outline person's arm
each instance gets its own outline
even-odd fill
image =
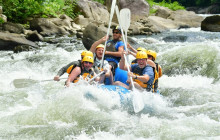
[[[69,87],[70,83],[75,79],[76,79],[76,78],[81,72],[81,68],[79,67],[75,67],[68,78],[66,82],[66,86]]]
[[[134,79],[136,79],[140,81],[145,82],[145,83],[148,82],[149,78],[150,79],[149,75],[144,75],[138,76],[133,74],[133,72],[129,72],[131,73],[128,73],[129,78],[130,76]]]
[[[128,68],[128,67],[125,62],[124,54],[126,54],[125,50],[124,52],[121,53],[121,59],[119,64],[119,68],[123,70],[126,70],[127,72]],[[129,66],[130,71],[131,70],[131,66]]]
[[[160,65],[158,65],[159,72],[157,73],[159,73],[159,77],[163,76],[162,75],[162,69]]]
[[[91,47],[89,51],[93,52],[94,53],[95,53],[96,47],[100,44],[104,43],[108,38],[109,37],[105,36],[103,37],[97,41],[94,42]]]
[[[109,77],[110,75],[110,71],[111,73],[110,67],[107,61],[105,60],[104,59],[104,64],[103,68],[105,72],[105,77]]]
[[[156,69],[156,65],[152,60],[148,59],[147,60],[147,64]]]
[[[132,47],[128,42],[127,45],[128,49],[130,49],[135,55],[137,52],[137,50]]]
[[[124,50],[124,46],[121,46],[119,47],[117,52],[106,51],[105,54],[105,55],[109,55],[117,57],[121,57],[121,54]]]
[[[129,51],[128,50],[128,54],[130,54],[134,56],[136,59],[136,53]]]
[[[75,65],[75,62],[77,61],[74,61],[65,66],[60,69],[57,74],[54,78],[55,81],[59,81],[60,79],[59,80],[60,76],[62,76],[64,74],[71,65]]]

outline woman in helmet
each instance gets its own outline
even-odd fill
[[[149,65],[147,63],[147,55],[145,51],[138,51],[136,55],[137,63],[130,66],[125,65],[124,53],[123,52],[122,57],[120,63],[120,68],[124,70],[128,70],[126,69],[129,68],[131,72],[129,74],[128,72],[128,77],[132,77],[134,81],[134,86],[139,89],[147,89],[145,90],[150,91],[152,89],[152,85],[154,80],[154,75],[153,68]],[[118,81],[113,84],[118,85],[119,85],[124,87],[128,89],[131,89],[131,83],[128,79],[129,84],[130,82],[129,86],[128,86],[124,84],[119,81]]]
[[[60,76],[62,76],[66,71],[69,75],[73,69],[77,66],[81,65],[81,62],[84,56],[87,56],[85,55],[93,57],[93,53],[89,51],[83,51],[81,54],[81,60],[74,61],[63,67],[59,70],[57,74],[54,78],[55,81],[59,81],[60,80]]]
[[[155,51],[151,50],[147,50],[148,59],[152,60],[155,64],[156,66],[155,70],[156,70],[155,74],[156,73],[159,75],[155,76],[155,79],[152,87],[152,91],[155,92],[159,92],[158,87],[158,77],[159,79],[162,75],[162,70],[161,66],[157,63],[155,62],[157,55],[157,53]]]
[[[71,73],[68,78],[66,82],[66,86],[69,87],[70,83],[70,82],[74,82],[74,83],[78,82],[78,81],[81,75],[86,81],[87,77],[89,79],[96,75],[92,67],[94,62],[93,57],[89,56],[84,56],[82,60],[82,65],[80,66],[76,66]],[[96,81],[100,79],[98,78],[95,79]]]

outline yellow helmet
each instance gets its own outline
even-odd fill
[[[96,49],[101,48],[103,48],[103,50],[105,46],[103,44],[99,44],[96,48]]]
[[[156,60],[157,54],[155,51],[151,50],[147,50],[147,55],[151,55],[154,59],[155,60]]]
[[[142,47],[140,47],[136,49],[138,50],[136,51],[146,51],[146,49]]]
[[[121,27],[117,26],[111,31],[114,32],[114,30],[118,30],[118,31],[121,35]]]
[[[85,57],[83,56],[89,56],[93,57],[93,53],[90,51],[83,51],[81,54],[81,56]]]
[[[146,52],[144,51],[138,51],[136,55],[136,59],[147,59],[148,58]]]
[[[89,56],[85,55],[87,56],[84,56],[82,62],[86,62],[85,61],[89,62],[94,63],[93,57]]]

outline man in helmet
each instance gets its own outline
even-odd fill
[[[59,81],[60,80],[60,76],[62,76],[66,71],[69,75],[71,73],[72,69],[73,69],[78,65],[80,65],[83,58],[83,57],[87,55],[93,57],[93,53],[89,51],[83,51],[81,54],[81,60],[74,61],[63,67],[59,70],[57,74],[54,78],[55,81]]]
[[[95,71],[97,74],[104,70],[105,71],[105,75],[104,73],[100,78],[100,79],[99,83],[103,83],[105,79],[105,77],[110,77],[110,83],[114,82],[113,81],[113,78],[112,73],[110,69],[110,67],[108,63],[108,61],[104,60],[103,67],[102,69],[101,67],[101,62],[104,51],[104,45],[102,44],[97,45],[99,46],[93,45],[92,46],[90,49],[90,51],[94,53],[94,65],[93,67],[97,67],[98,69],[98,71],[96,71],[97,69],[95,68]]]
[[[154,72],[158,74],[158,76],[155,76],[155,79],[152,87],[152,91],[155,92],[159,92],[158,87],[158,77],[159,79],[162,75],[162,70],[161,66],[157,63],[155,62],[157,55],[157,53],[155,51],[151,50],[147,50],[146,53],[147,51],[148,59],[149,59],[153,61],[155,63],[156,67],[155,68],[156,72]]]
[[[121,32],[121,28],[118,26],[116,26],[113,30],[113,38],[112,40],[108,40],[107,42],[105,55],[104,59],[108,61],[110,65],[111,70],[114,76],[115,70],[116,69],[121,58],[121,54],[124,50],[125,49],[125,45],[124,45],[123,41],[121,41],[122,34]],[[108,38],[106,36],[104,37],[99,40],[93,43],[95,44],[92,45],[98,46],[96,45],[101,44],[105,42]]]
[[[154,80],[154,73],[153,68],[149,65],[147,63],[147,55],[145,51],[138,51],[136,55],[137,63],[130,66],[125,65],[124,52],[122,55],[121,62],[120,60],[120,65],[119,65],[121,69],[126,70],[129,68],[131,72],[129,73],[128,74],[129,79],[128,82],[130,83],[129,86],[119,81],[117,81],[113,84],[118,85],[119,85],[124,87],[128,89],[130,89],[132,88],[130,80],[130,78],[131,76],[134,81],[134,86],[139,89],[146,89],[147,91],[151,91],[153,82]]]
[[[84,56],[82,60],[82,65],[80,66],[76,66],[72,71],[67,80],[65,84],[68,88],[71,82],[75,83],[78,82],[78,81],[81,75],[83,79],[87,80],[93,78],[93,76],[97,75],[94,73],[96,72],[94,72],[92,67],[93,67],[94,60],[93,57],[89,56]],[[98,81],[99,79],[100,78],[96,78],[95,81]]]

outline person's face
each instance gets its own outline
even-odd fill
[[[90,70],[92,68],[93,64],[93,63],[85,61],[84,60],[83,65],[86,70]]]
[[[96,50],[96,55],[98,59],[101,59],[103,54],[104,48],[99,48],[97,49]]]
[[[121,38],[121,33],[117,30],[113,30],[113,39],[118,40]]]
[[[144,68],[147,64],[147,59],[137,59],[138,66],[141,68]]]

